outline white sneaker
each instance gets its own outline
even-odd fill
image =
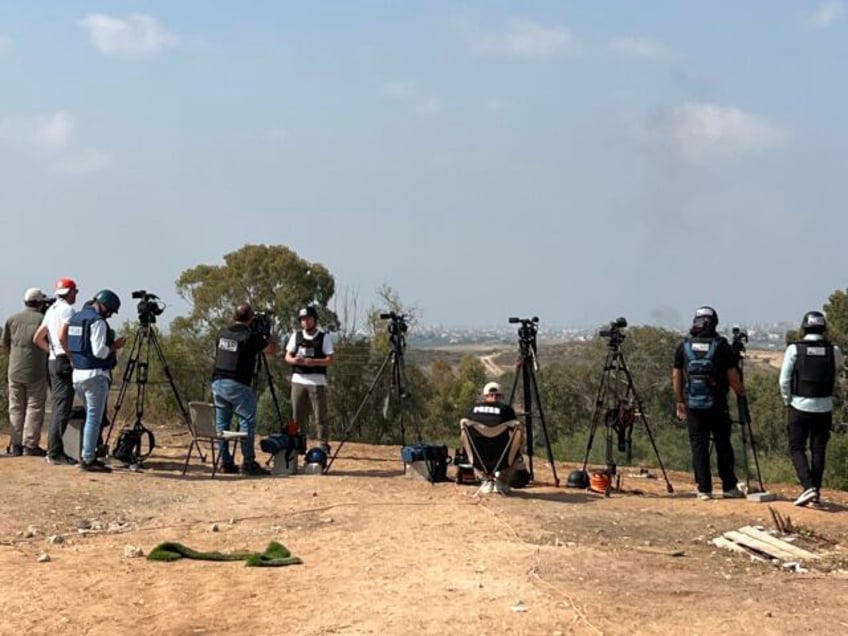
[[[697,498],[702,501],[708,501],[712,500],[712,493],[697,492]]]
[[[494,492],[495,486],[493,481],[485,481],[478,490],[477,493],[479,495],[490,494]]]
[[[809,488],[802,492],[800,496],[794,501],[794,505],[799,506],[805,506],[814,500],[815,500],[818,495],[818,491],[814,488]]]

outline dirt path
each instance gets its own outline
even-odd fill
[[[474,498],[474,487],[442,483],[434,485],[402,476],[398,448],[346,445],[330,475],[250,479],[233,476],[209,477],[208,469],[196,462],[186,477],[179,475],[181,447],[159,448],[143,473],[83,474],[73,468],[51,467],[34,458],[0,458],[0,576],[3,581],[1,634],[305,634],[614,634],[843,633],[848,627],[847,574],[832,565],[848,561],[844,548],[824,544],[815,548],[829,554],[830,572],[791,573],[713,548],[707,541],[721,532],[748,524],[770,525],[767,506],[746,501],[695,501],[687,475],[672,474],[678,494],[668,496],[656,481],[625,477],[625,494],[609,497],[541,484],[506,497]],[[148,552],[161,541],[177,541],[200,550],[262,550],[271,539],[282,542],[305,561],[303,565],[280,568],[246,568],[242,564],[184,560],[168,564],[124,556],[128,545]],[[847,494],[827,492],[830,512],[794,508],[787,500],[773,504],[782,514],[842,545],[848,540]],[[537,478],[550,479],[545,467],[537,464]],[[789,498],[795,489],[776,489]]]

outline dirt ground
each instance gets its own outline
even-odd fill
[[[36,458],[0,456],[0,634],[405,634],[755,634],[848,633],[848,493],[825,492],[826,510],[798,509],[791,505],[797,486],[771,486],[782,498],[770,506],[819,537],[798,543],[825,557],[806,572],[794,572],[713,547],[710,538],[751,523],[772,527],[768,505],[742,500],[696,501],[689,475],[671,474],[676,493],[667,495],[662,481],[635,477],[624,468],[624,492],[610,497],[552,486],[550,468],[537,459],[537,484],[507,497],[492,495],[476,498],[475,487],[413,480],[403,475],[398,448],[345,444],[329,475],[256,478],[222,475],[210,480],[209,467],[194,459],[186,477],[180,475],[186,437],[157,431],[160,445],[143,472],[83,473],[72,467],[53,467]],[[270,540],[278,540],[303,559],[303,564],[279,568],[248,568],[239,562],[179,561],[166,564],[128,555],[135,546],[146,554],[161,541],[176,541],[199,550],[262,550]],[[558,465],[562,483],[572,466]]]

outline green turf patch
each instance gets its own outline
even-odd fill
[[[302,563],[301,559],[291,555],[290,551],[280,543],[271,541],[263,553],[254,552],[238,551],[230,553],[224,553],[216,551],[204,552],[198,551],[176,542],[165,542],[158,545],[147,555],[148,560],[167,562],[175,561],[183,558],[213,561],[244,561],[246,566],[257,567],[277,567]]]

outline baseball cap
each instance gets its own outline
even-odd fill
[[[74,280],[69,278],[61,278],[56,282],[55,289],[55,293],[60,296],[63,296],[70,292],[74,290],[79,290]]]
[[[43,291],[39,288],[28,288],[24,295],[24,303],[33,302],[40,302],[45,300],[46,296]]]
[[[490,382],[485,385],[483,390],[483,394],[497,393],[501,393],[501,387],[499,383],[495,382]]]

